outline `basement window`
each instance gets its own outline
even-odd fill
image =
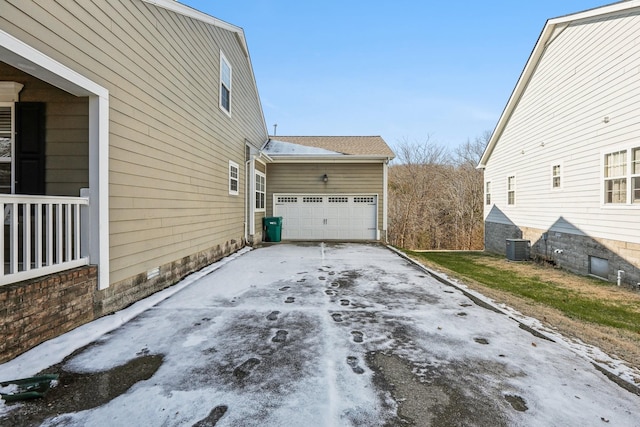
[[[609,266],[608,259],[605,259],[593,256],[589,256],[589,274],[603,279],[608,280],[609,270]]]

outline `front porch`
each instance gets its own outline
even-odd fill
[[[96,290],[109,287],[108,156],[109,94],[107,90],[5,32],[0,31],[0,138],[0,207],[3,213],[4,225],[0,238],[0,259],[3,263],[0,273],[0,286],[27,285],[34,280],[89,265],[97,266]]]

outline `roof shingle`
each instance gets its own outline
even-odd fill
[[[278,135],[270,137],[271,139],[300,145],[308,147],[313,147],[345,154],[350,155],[377,156],[392,158],[396,156],[383,139],[379,136],[282,136]]]

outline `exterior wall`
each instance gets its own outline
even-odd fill
[[[634,13],[622,16],[598,18],[588,22],[573,23],[557,34],[547,47],[517,106],[511,116],[486,165],[485,180],[491,182],[491,204],[484,207],[488,230],[493,229],[488,215],[496,208],[520,229],[552,230],[563,235],[580,236],[572,239],[574,243],[587,241],[614,242],[612,250],[615,254],[621,246],[640,244],[640,205],[617,206],[604,204],[603,185],[603,158],[605,153],[640,145],[637,125],[640,118],[637,107],[640,85],[637,71],[640,67],[640,46],[636,41],[640,16]],[[507,205],[507,178],[510,174],[516,177],[515,205]],[[552,189],[552,169],[554,165],[561,165],[561,189]],[[630,263],[640,267],[637,256],[626,250],[619,253]],[[557,260],[578,271],[585,271],[577,265],[583,261]]]
[[[111,285],[109,288],[94,292],[94,317],[98,318],[131,305],[137,301],[176,283],[189,274],[203,268],[244,247],[245,241],[231,241],[224,245],[209,249],[160,266],[158,275],[149,279],[146,272]]]
[[[88,188],[88,129],[89,123],[88,98],[81,98],[73,96],[61,90],[4,63],[0,62],[0,80],[22,83],[24,87],[20,93],[20,102],[44,102],[46,106],[46,170],[45,174],[46,186],[46,194],[60,196],[80,196],[80,188]]]
[[[374,194],[378,196],[378,228],[384,237],[383,227],[384,207],[383,199],[384,195],[383,168],[384,163],[273,163],[268,165],[267,186],[267,216],[273,216],[273,193],[312,194],[316,193],[329,194],[347,193],[352,194]],[[328,183],[323,182],[322,178],[325,173],[328,177]]]
[[[559,229],[543,230],[532,228],[515,229],[512,225],[489,222],[485,224],[493,237],[485,237],[487,251],[500,254],[505,254],[505,239],[510,238],[521,238],[531,241],[531,258],[552,263],[579,275],[590,275],[589,261],[591,256],[607,260],[609,269],[606,277],[601,277],[610,282],[617,282],[618,269],[623,271],[621,285],[638,290],[640,279],[640,245],[628,242],[594,238],[583,234],[567,232]]]
[[[0,363],[5,362],[27,350],[47,340],[62,334],[93,319],[93,293],[97,286],[97,267],[88,266],[20,283],[0,287],[0,317],[2,321],[0,328]]]
[[[245,140],[258,147],[268,138],[249,60],[235,33],[167,10],[142,0],[104,0],[42,4],[36,1],[22,0],[14,2],[3,2],[0,28],[106,88],[110,91],[109,129],[110,149],[109,169],[110,181],[110,275],[112,284],[132,279],[149,270],[215,248],[242,241],[244,237]],[[221,50],[233,68],[231,116],[219,109],[219,71]],[[232,160],[240,165],[240,195],[230,196],[228,190],[228,160]]]

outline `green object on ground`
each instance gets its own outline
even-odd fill
[[[281,240],[282,221],[282,217],[263,217],[263,228],[265,231],[265,241],[270,242],[280,242]]]
[[[58,374],[44,374],[44,375],[26,378],[7,381],[0,383],[0,398],[8,402],[31,399],[36,398],[43,397],[50,387],[52,382],[57,380],[59,376]]]

